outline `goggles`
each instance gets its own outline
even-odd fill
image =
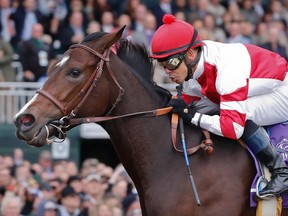
[[[176,70],[180,65],[184,59],[186,55],[186,53],[180,53],[182,54],[178,54],[168,57],[168,59],[164,60],[158,60],[160,66],[161,66],[166,69],[166,68],[170,70]]]

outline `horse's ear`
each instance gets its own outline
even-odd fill
[[[116,42],[120,39],[124,30],[126,26],[125,24],[123,27],[122,27],[117,31],[104,35],[101,40],[100,45],[100,46],[103,50],[103,51],[109,48]]]

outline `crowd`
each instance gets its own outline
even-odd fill
[[[112,32],[125,25],[124,37],[150,48],[150,43],[155,31],[162,23],[162,18],[165,13],[174,14],[177,18],[191,23],[197,30],[203,40],[211,40],[230,43],[249,43],[257,45],[277,53],[287,59],[288,47],[288,1],[282,0],[230,0],[226,1],[218,0],[161,0],[153,2],[146,0],[59,0],[0,0],[0,81],[13,81],[40,82],[45,78],[48,67],[73,44],[81,41],[86,35],[97,31]],[[141,215],[137,193],[131,180],[121,164],[115,169],[95,159],[86,159],[79,168],[74,161],[53,161],[50,152],[44,151],[40,152],[38,163],[31,163],[25,159],[21,149],[15,149],[13,155],[0,155],[0,216],[29,215],[33,216],[66,215],[131,216]],[[18,80],[15,69],[10,66],[16,55],[22,66],[22,77]],[[155,81],[161,82],[166,80],[159,79]]]
[[[12,155],[0,155],[0,216],[88,216],[141,216],[140,204],[137,192],[132,182],[122,165],[120,164],[114,169],[95,158],[85,159],[79,169],[75,161],[59,160],[53,160],[50,151],[46,150],[40,151],[38,162],[32,163],[25,159],[23,152],[20,148],[16,148]]]
[[[175,15],[177,19],[184,20],[192,24],[198,31],[202,39],[206,39],[231,43],[237,42],[255,44],[278,53],[287,59],[288,45],[287,37],[288,9],[288,1],[282,0],[230,0],[226,1],[220,0],[160,0],[155,2],[147,0],[73,0],[69,1],[65,0],[0,0],[0,81],[32,81],[37,82],[45,79],[47,69],[50,64],[68,49],[70,45],[80,42],[86,35],[97,31],[112,32],[126,24],[126,29],[122,35],[138,43],[143,43],[149,50],[151,40],[155,31],[162,23],[162,18],[165,13],[170,13]],[[19,55],[19,60],[22,65],[23,73],[20,79],[16,79],[16,71],[11,66],[12,58]]]

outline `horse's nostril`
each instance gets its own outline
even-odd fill
[[[20,116],[17,119],[17,123],[19,126],[23,126],[28,127],[32,125],[35,121],[35,117],[34,119],[33,115],[29,114],[24,114]]]

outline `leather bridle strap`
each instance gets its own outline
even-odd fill
[[[172,109],[172,107],[165,107],[167,108],[162,108],[153,110],[136,112],[132,113],[124,114],[125,115],[111,116],[93,117],[78,118],[74,118],[70,119],[69,124],[70,125],[78,125],[84,123],[94,123],[112,120],[127,117],[147,117],[160,116],[169,113]]]
[[[41,88],[39,89],[35,92],[43,96],[49,100],[51,102],[62,111],[62,112],[65,116],[65,107],[52,95],[48,92],[44,90]]]

